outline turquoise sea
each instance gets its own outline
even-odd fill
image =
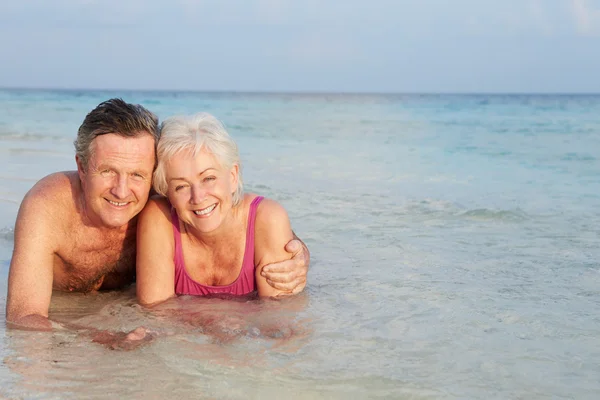
[[[420,95],[213,93],[59,90],[0,90],[0,398],[224,398],[344,399],[349,398],[442,399],[599,399],[600,391],[600,95]],[[92,294],[54,294],[50,317],[95,328],[125,331],[142,325],[162,333],[153,343],[132,351],[111,351],[93,342],[85,332],[61,331],[46,333],[7,330],[3,321],[15,218],[23,195],[38,179],[51,172],[75,168],[72,140],[86,113],[111,96],[144,105],[163,118],[176,114],[208,111],[223,121],[240,146],[244,178],[249,190],[278,200],[287,208],[295,231],[311,249],[312,262],[305,294],[279,303],[242,302],[186,298],[161,313],[149,313],[135,304],[134,290]],[[197,323],[196,317],[211,314],[225,321],[209,329]],[[266,325],[277,326],[275,334],[263,335]]]

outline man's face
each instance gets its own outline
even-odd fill
[[[148,199],[155,160],[154,139],[150,134],[143,134],[137,137],[124,137],[114,134],[105,134],[95,138],[91,146],[91,153],[86,170],[77,158],[78,170],[83,190],[84,208],[88,218],[96,225],[111,228],[123,227],[142,210]]]

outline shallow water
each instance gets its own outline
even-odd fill
[[[115,96],[143,104],[163,118],[173,114],[209,111],[224,121],[240,147],[247,189],[279,200],[289,212],[294,230],[308,244],[313,258],[306,293],[281,303],[184,298],[159,313],[148,313],[135,304],[134,290],[84,295],[54,294],[50,317],[89,328],[127,331],[143,324],[159,336],[146,346],[132,351],[110,350],[92,341],[94,334],[84,330],[37,333],[0,329],[0,396],[15,398],[147,397],[154,398],[407,398],[423,399],[506,398],[562,398],[595,399],[600,395],[600,317],[600,249],[600,96],[322,95],[52,91],[0,91],[0,296],[0,317],[4,318],[6,280],[11,254],[14,222],[21,198],[37,179],[55,170],[74,169],[72,141],[84,115],[102,100]],[[198,324],[205,316],[227,316],[222,323]]]

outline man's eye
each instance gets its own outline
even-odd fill
[[[138,173],[134,173],[133,175],[132,173],[133,178],[137,180],[143,180],[144,178],[144,176],[143,175]]]
[[[217,178],[214,176],[209,176],[204,178],[204,182],[214,181]]]

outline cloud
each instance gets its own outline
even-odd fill
[[[590,7],[586,0],[571,0],[571,8],[575,21],[577,32],[582,35],[587,36],[596,36],[600,35],[600,9]]]
[[[338,67],[350,62],[358,58],[360,53],[350,37],[330,32],[321,31],[318,33],[307,33],[300,35],[291,41],[290,45],[287,51],[287,55],[292,61],[305,66],[321,66],[325,65]]]
[[[570,90],[598,91],[597,72],[600,66],[596,39],[600,34],[600,0],[512,0],[492,1],[470,0],[347,0],[343,2],[328,0],[57,0],[24,0],[0,1],[0,51],[8,62],[0,63],[0,85],[83,87],[183,88],[254,90],[344,90],[419,91]]]
[[[272,23],[280,23],[285,22],[286,18],[286,14],[287,2],[284,0],[259,0],[257,4],[257,14],[261,21]]]
[[[529,0],[529,9],[531,16],[533,24],[537,27],[542,34],[547,35],[552,35],[554,32],[554,28],[551,22],[548,17],[547,12],[543,5],[542,0]]]

